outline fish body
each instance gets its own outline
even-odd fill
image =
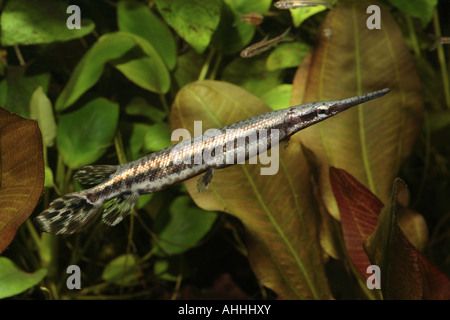
[[[184,140],[174,145],[134,161],[118,165],[93,165],[82,168],[73,176],[84,185],[92,185],[93,187],[77,192],[70,193],[53,201],[48,208],[34,219],[42,231],[54,234],[73,234],[92,219],[102,206],[106,204],[101,220],[108,225],[116,225],[131,211],[140,195],[156,192],[206,172],[199,180],[198,188],[201,192],[208,188],[215,170],[227,167],[237,162],[233,161],[243,154],[246,160],[253,156],[251,150],[258,150],[257,155],[261,150],[259,145],[266,145],[265,151],[283,141],[288,141],[289,137],[301,130],[361,103],[383,96],[390,89],[385,89],[364,95],[335,101],[308,103],[262,114],[216,129],[213,135],[205,133],[190,139]],[[239,139],[248,137],[252,135],[258,138],[242,145],[238,144]],[[205,154],[212,154],[212,149],[218,157],[213,161],[206,161]],[[276,132],[276,140],[272,139]]]
[[[290,26],[287,30],[280,35],[271,39],[267,40],[267,37],[261,41],[250,46],[241,51],[240,56],[245,58],[249,58],[268,50],[282,41],[290,41],[293,39],[287,38],[287,36],[290,30]]]
[[[274,6],[279,9],[293,9],[297,8],[313,6],[322,5],[329,7],[330,7],[330,5],[329,1],[303,1],[297,0],[299,1],[293,1],[285,0],[283,1],[278,1],[274,3]]]

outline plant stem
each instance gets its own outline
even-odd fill
[[[126,155],[124,150],[122,138],[119,130],[117,130],[115,136],[114,141],[117,155],[119,163],[122,164],[127,162],[127,160]]]
[[[166,112],[168,118],[170,119],[169,114],[170,116],[170,109],[165,96],[164,94],[160,94],[159,97],[162,104],[165,112]]]
[[[410,15],[406,14],[404,14],[406,20],[410,35],[412,47],[417,58],[421,56],[421,53],[419,45],[415,31],[412,19],[411,19]]]
[[[448,109],[450,109],[450,92],[449,81],[447,71],[446,61],[445,59],[443,46],[439,46],[437,49],[439,63],[440,63],[441,74],[443,83],[443,89],[444,91],[447,108]],[[434,8],[433,17],[433,24],[436,36],[441,37],[441,33],[438,13],[436,8],[435,10]]]
[[[203,80],[205,79],[209,69],[211,61],[215,53],[215,50],[212,46],[211,49],[209,51],[208,55],[204,64],[203,65],[199,75],[198,80]]]

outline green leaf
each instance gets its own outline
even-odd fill
[[[147,102],[147,100],[141,97],[135,97],[125,106],[125,112],[130,115],[135,116],[144,116],[148,118],[154,122],[159,122],[163,121],[166,116],[166,113],[154,107]]]
[[[327,9],[327,7],[322,5],[317,5],[319,6],[314,6],[302,8],[289,9],[289,10],[291,14],[293,23],[295,27],[299,27],[305,20],[314,15]]]
[[[224,68],[222,80],[236,84],[257,96],[261,97],[269,90],[282,83],[282,74],[281,70],[277,70],[270,72],[267,71],[264,60],[258,59],[247,59],[237,58]]]
[[[139,268],[138,261],[133,254],[123,254],[114,259],[107,265],[103,271],[102,276],[103,280],[114,283],[121,286],[131,286],[135,285],[139,277]]]
[[[211,38],[219,23],[222,0],[211,0],[207,1],[199,0],[173,0],[169,1],[161,0],[155,0],[158,10],[164,19],[178,34],[181,37],[193,47],[197,52],[202,53],[209,45]]]
[[[271,89],[264,94],[261,98],[272,110],[277,110],[286,108],[290,106],[291,97],[293,85],[291,84],[281,84]]]
[[[287,150],[279,150],[279,159],[275,156],[270,166],[275,165],[270,169],[278,169],[275,175],[261,175],[260,169],[270,165],[235,165],[215,172],[208,191],[198,193],[197,184],[199,177],[187,180],[185,184],[190,195],[198,206],[205,210],[218,210],[231,214],[240,220],[245,225],[248,248],[248,258],[253,270],[261,283],[275,291],[280,299],[329,299],[331,295],[324,270],[323,255],[319,242],[318,227],[320,219],[310,186],[310,176],[309,167],[301,150],[298,136],[293,136]],[[226,82],[205,80],[192,83],[179,90],[172,108],[171,128],[183,127],[193,132],[193,121],[202,120],[204,130],[216,128],[259,114],[270,111],[269,107],[262,101],[244,89]]]
[[[144,149],[147,151],[158,151],[163,149],[172,145],[171,138],[171,132],[170,128],[167,124],[163,123],[158,123],[151,126],[147,131],[145,136]]]
[[[70,113],[60,115],[58,125],[57,140],[58,148],[66,164],[72,169],[76,169],[94,162],[98,160],[112,143],[118,121],[119,113],[119,106],[103,98],[97,98],[92,100],[80,108]]]
[[[133,123],[131,129],[131,134],[129,140],[127,151],[127,157],[128,161],[136,160],[136,159],[140,158],[145,155],[141,152],[143,148],[145,136],[147,132],[150,128],[150,125],[138,123]]]
[[[170,75],[166,66],[156,50],[148,41],[141,37],[130,33],[122,33],[122,35],[129,37],[136,43],[136,46],[124,56],[114,62],[114,66],[126,76],[130,80],[144,89],[161,94],[167,93],[170,88]]]
[[[157,247],[156,253],[160,255],[169,254],[180,254],[197,245],[200,240],[206,235],[218,216],[215,212],[206,211],[190,205],[191,199],[187,196],[180,196],[173,201],[168,212],[160,212],[156,218],[154,230],[158,236],[158,241],[154,243]]]
[[[119,30],[135,34],[145,39],[150,43],[151,43],[160,56],[165,62],[168,68],[171,70],[175,67],[176,61],[176,47],[174,38],[169,28],[143,3],[127,1],[120,1],[117,6],[117,10]]]
[[[434,9],[439,1],[435,0],[417,0],[413,1],[407,0],[388,0],[394,6],[406,13],[421,20],[424,27],[428,25],[432,18]]]
[[[69,107],[99,80],[106,63],[122,56],[137,44],[134,39],[123,33],[111,33],[103,36],[89,49],[73,71],[68,82],[58,98],[55,105],[56,110],[61,111]]]
[[[22,0],[20,1],[7,1],[2,11],[0,23],[1,25],[1,42],[3,46],[11,46],[16,44],[25,45],[48,43],[59,41],[65,41],[80,38],[90,33],[94,30],[95,26],[93,22],[86,19],[81,19],[81,29],[70,29],[66,27],[66,22],[70,15],[66,13],[68,3],[58,1],[44,0],[37,1],[33,0]]]
[[[53,173],[51,168],[47,166],[45,166],[45,174],[44,187],[53,187]]]
[[[189,83],[197,80],[199,76],[202,67],[205,60],[204,56],[201,55],[195,52],[195,50],[190,50],[184,54],[177,57],[177,66],[174,72],[174,77],[177,84],[179,89],[180,88]]]
[[[19,294],[27,290],[40,283],[47,273],[47,270],[43,269],[39,269],[33,273],[26,273],[21,270],[15,266],[13,262],[9,259],[5,257],[0,257],[0,299],[11,297],[15,295]]]
[[[41,86],[36,89],[31,98],[30,105],[30,117],[38,121],[39,126],[43,139],[44,147],[52,147],[56,136],[56,125],[55,121],[51,102],[46,95],[43,90]]]
[[[271,0],[225,0],[219,25],[213,37],[214,46],[223,54],[232,54],[242,49],[250,42],[254,35],[256,28],[256,26],[240,22],[242,14],[247,14],[253,12],[263,14],[268,11],[271,5]]]
[[[268,71],[273,71],[279,69],[289,68],[294,67],[298,67],[302,61],[311,50],[310,46],[306,44],[298,42],[292,42],[290,43],[283,43],[277,46],[270,54],[266,62],[266,66]]]
[[[31,76],[25,76],[26,68],[8,67],[7,78],[2,81],[0,85],[0,105],[5,108],[23,117],[28,118],[30,117],[30,110],[29,106],[31,97],[34,91],[40,86],[43,88],[43,92],[46,93],[50,82],[50,73],[39,74]]]

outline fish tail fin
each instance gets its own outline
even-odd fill
[[[441,43],[441,37],[435,35],[429,34],[429,38],[434,42],[429,46],[428,50],[430,51],[433,51],[438,48]]]
[[[290,30],[291,32],[291,27],[289,26],[281,35],[281,41],[293,41],[294,39],[293,37],[289,36]]]
[[[87,197],[87,192],[85,191],[70,193],[53,201],[48,208],[37,216],[35,220],[41,231],[58,235],[67,235],[75,232],[87,224],[95,215],[101,207],[102,203],[91,203]]]
[[[74,179],[78,180],[83,186],[88,187],[92,187],[101,183],[108,179],[112,175],[118,170],[119,166],[115,165],[88,165],[78,170],[74,175]]]
[[[123,220],[123,218],[127,216],[131,211],[135,205],[140,196],[138,193],[131,193],[127,194],[123,194],[117,197],[112,199],[106,203],[105,208],[102,215],[102,222],[108,225],[113,226],[117,224]]]

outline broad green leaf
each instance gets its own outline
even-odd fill
[[[204,56],[197,53],[191,49],[186,53],[177,57],[177,66],[174,72],[175,81],[179,88],[180,88],[189,83],[196,81],[198,78],[201,70],[206,58]]]
[[[22,0],[20,1],[7,1],[2,11],[0,23],[1,25],[1,42],[3,46],[11,46],[16,44],[23,45],[29,45],[47,43],[58,41],[65,41],[80,38],[90,33],[94,30],[95,26],[93,22],[87,19],[81,19],[81,29],[70,29],[66,26],[66,22],[72,14],[65,13],[69,5],[65,2],[46,0],[34,1],[36,0]]]
[[[219,25],[213,37],[214,46],[223,54],[232,54],[244,48],[250,42],[254,35],[256,26],[241,22],[241,18],[243,14],[247,14],[253,12],[263,14],[269,10],[271,4],[271,0],[253,0],[249,1],[245,0],[225,0]]]
[[[391,188],[391,181],[396,177],[403,162],[410,154],[419,132],[423,116],[423,107],[420,84],[410,52],[403,41],[403,37],[395,21],[390,14],[380,3],[372,1],[351,1],[339,3],[327,16],[322,25],[318,45],[311,60],[305,59],[311,65],[306,69],[301,66],[294,80],[293,105],[317,101],[337,100],[389,87],[392,91],[382,98],[360,105],[330,119],[306,129],[299,133],[302,143],[316,155],[320,168],[320,184],[321,196],[328,210],[335,218],[339,219],[338,209],[330,186],[328,167],[334,166],[345,170],[372,191],[383,203],[387,203]],[[374,32],[366,27],[366,9],[369,4],[376,4],[380,6],[383,32]],[[329,39],[322,31],[329,28],[333,29],[333,36]]]
[[[139,36],[129,33],[122,33],[123,35],[131,38],[135,42],[136,46],[124,56],[113,62],[114,66],[126,76],[130,80],[144,89],[161,94],[166,93],[170,87],[170,75],[165,64],[153,46],[145,39]]]
[[[324,270],[318,235],[319,218],[312,200],[312,196],[309,184],[309,170],[296,136],[292,136],[290,146],[285,150],[279,150],[279,158],[277,149],[273,149],[273,162],[266,165],[235,165],[216,172],[207,191],[199,193],[197,189],[198,176],[185,182],[188,192],[198,206],[206,210],[226,212],[241,220],[247,230],[248,248],[248,257],[253,270],[261,283],[275,291],[280,299],[327,299],[331,297]],[[192,133],[194,120],[202,120],[203,130],[220,127],[271,110],[264,102],[240,87],[228,83],[216,81],[198,81],[183,87],[178,93],[172,108],[172,128],[186,128]],[[270,166],[278,172],[273,175],[261,175],[260,168]],[[274,159],[279,159],[279,166]]]
[[[150,125],[138,123],[133,123],[131,129],[127,129],[131,132],[129,139],[128,146],[127,160],[130,161],[140,158],[145,155],[141,152],[143,149],[145,136],[148,130],[151,128]]]
[[[168,68],[172,70],[175,66],[176,62],[176,47],[174,38],[169,28],[143,3],[128,1],[120,1],[117,6],[117,10],[119,30],[135,34],[145,39],[150,43],[151,43],[160,56],[165,62]]]
[[[298,42],[291,42],[289,43],[282,43],[273,50],[268,57],[266,62],[266,66],[268,71],[273,71],[279,69],[289,68],[294,67],[298,67],[306,55],[311,51],[311,47],[306,44]]]
[[[217,217],[217,213],[207,211],[191,206],[191,199],[187,196],[180,196],[172,202],[168,212],[160,212],[156,218],[154,228],[155,232],[158,236],[158,241],[154,243],[157,248],[156,253],[160,255],[169,254],[173,255],[182,253],[197,245],[210,229]]]
[[[412,16],[420,19],[424,27],[428,25],[432,18],[434,9],[437,5],[438,1],[436,0],[417,0],[413,1],[407,0],[389,0],[390,3],[402,11]]]
[[[207,1],[197,0],[173,0],[169,1],[161,0],[155,0],[156,5],[161,15],[168,24],[187,42],[199,53],[203,52],[209,45],[211,38],[219,23],[222,0],[211,0]]]
[[[139,97],[135,97],[125,106],[125,112],[130,115],[135,116],[144,116],[155,122],[159,122],[163,121],[166,116],[166,113],[149,104],[145,98]]]
[[[61,111],[69,107],[99,80],[106,63],[114,59],[120,58],[128,51],[136,45],[136,43],[133,38],[124,33],[112,33],[103,36],[89,49],[73,71],[69,80],[57,100],[55,106],[56,110]]]
[[[136,258],[133,254],[123,254],[114,259],[107,265],[103,271],[102,276],[103,280],[114,283],[121,286],[130,286],[135,285],[139,277],[139,267],[138,262]]]
[[[31,98],[30,105],[30,117],[38,121],[38,123],[43,139],[44,147],[52,147],[54,143],[56,136],[56,125],[55,121],[51,102],[46,95],[43,90],[41,86],[36,89]]]
[[[446,300],[450,299],[450,280],[446,275],[429,262],[423,254],[409,242],[407,238],[400,228],[397,223],[397,219],[399,211],[398,195],[400,191],[406,187],[403,181],[397,178],[394,182],[391,198],[388,205],[381,211],[377,227],[371,235],[364,243],[365,248],[372,263],[378,265],[381,271],[381,290],[385,299],[406,299],[410,300],[425,299],[439,299]]]
[[[171,132],[170,128],[167,124],[163,123],[158,123],[151,126],[147,131],[145,135],[144,142],[144,150],[153,152],[161,150],[172,145],[171,138]]]
[[[47,166],[45,166],[45,176],[44,187],[52,187],[53,185],[53,173],[51,168]]]
[[[0,176],[1,180],[0,187],[0,254],[8,246],[14,237],[17,230],[22,224],[31,215],[41,196],[44,183],[44,164],[42,139],[37,122],[20,117],[0,107]]]
[[[30,118],[30,110],[29,106],[31,97],[34,91],[40,86],[43,88],[43,92],[46,93],[50,82],[50,74],[48,73],[39,74],[35,75],[25,76],[26,68],[12,67],[8,67],[7,77],[0,83],[0,105],[5,108],[25,118]]]
[[[169,260],[165,259],[157,259],[159,260],[155,261],[154,268],[153,266],[155,276],[156,276],[161,279],[168,281],[174,282],[177,280],[177,276],[171,273],[170,271],[170,267]]]
[[[318,6],[313,6],[302,8],[289,9],[289,10],[291,14],[293,23],[295,27],[299,27],[304,21],[310,17],[327,9],[327,7],[322,5],[316,5]]]
[[[27,273],[17,268],[11,260],[5,257],[0,257],[0,299],[14,296],[23,292],[31,288],[40,283],[47,273],[47,270],[43,269],[40,269],[32,273]]]
[[[282,74],[281,70],[278,70],[270,72],[267,71],[264,60],[259,59],[247,59],[237,58],[224,68],[222,80],[238,85],[256,96],[261,97],[268,91],[282,83]]]
[[[293,85],[291,84],[281,84],[271,89],[262,95],[261,99],[273,110],[277,110],[286,108],[290,106],[291,97]]]
[[[66,164],[72,169],[76,169],[94,162],[98,160],[105,152],[108,147],[112,144],[119,117],[119,106],[103,98],[97,98],[90,101],[80,108],[72,112],[63,114],[59,116],[57,138],[58,148]]]

